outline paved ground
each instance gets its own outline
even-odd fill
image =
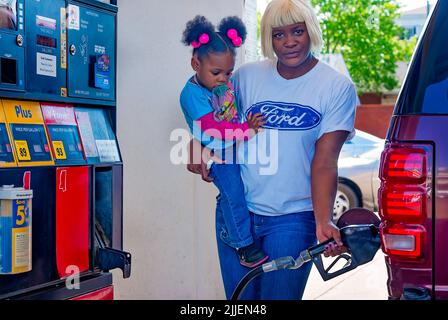
[[[323,281],[317,269],[313,266],[305,292],[303,298],[305,300],[387,300],[387,290],[386,286],[387,274],[383,253],[380,249],[372,261],[344,274],[327,281]]]

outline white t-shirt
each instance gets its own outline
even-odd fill
[[[318,62],[315,67],[303,76],[288,80],[279,75],[275,60],[265,60],[260,62],[250,63],[242,66],[234,75],[238,101],[246,116],[249,112],[256,113],[260,112],[265,115],[267,122],[264,130],[248,141],[239,145],[238,155],[241,166],[241,174],[245,189],[245,194],[249,210],[257,214],[271,216],[313,210],[311,195],[311,164],[315,151],[315,143],[323,134],[338,130],[344,130],[354,133],[354,124],[357,96],[355,87],[351,80],[323,62]]]

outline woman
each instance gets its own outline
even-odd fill
[[[241,175],[245,188],[245,196],[251,216],[256,240],[271,259],[286,256],[297,257],[300,252],[314,244],[332,238],[336,240],[338,246],[328,248],[326,255],[337,255],[343,249],[338,228],[332,222],[331,218],[337,186],[337,160],[343,144],[353,130],[357,97],[355,87],[349,79],[317,59],[313,54],[319,52],[322,44],[322,35],[316,15],[307,0],[273,0],[268,5],[261,22],[262,51],[267,60],[244,65],[234,75],[240,105],[246,114],[260,112],[265,116],[265,130],[253,139],[240,146]],[[308,264],[296,270],[284,270],[265,274],[253,280],[244,292],[243,299],[301,299],[312,264]],[[227,298],[230,297],[238,282],[249,270],[239,265],[237,256],[226,243],[226,232],[218,195],[216,214],[216,230],[221,270]],[[259,160],[254,164],[247,163],[247,150],[260,150],[265,148],[278,151],[278,164],[275,172],[260,175],[262,164]],[[205,165],[188,165],[190,171],[202,174],[205,180],[209,180]]]

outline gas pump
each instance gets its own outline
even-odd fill
[[[123,250],[123,163],[115,130],[116,126],[115,68],[117,1],[75,0],[0,0],[0,199],[1,203],[0,240],[0,299],[78,299],[113,298],[113,281],[110,269],[121,268],[124,279],[131,275],[131,254]],[[29,234],[26,229],[13,230],[12,221],[20,221],[21,213],[14,215],[12,203],[17,200],[31,208],[32,196],[32,213],[28,210]],[[30,243],[22,241],[22,252],[12,245],[12,231]],[[21,269],[12,269],[12,252],[17,252],[21,257]],[[25,174],[32,177],[26,190],[18,190]],[[74,277],[78,278],[79,288],[73,290],[68,281]]]

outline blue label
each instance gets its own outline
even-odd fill
[[[28,227],[30,223],[30,201],[27,199],[16,199],[18,200],[13,200],[13,228],[19,228]]]
[[[254,114],[259,113],[264,114],[266,123],[263,128],[282,130],[308,130],[317,126],[321,121],[322,115],[311,107],[298,104],[290,103],[268,101],[264,101],[253,105],[246,111],[246,116],[250,113]]]
[[[84,163],[83,151],[80,138],[78,132],[77,126],[73,125],[48,125],[47,127],[50,137],[52,141],[63,141],[65,147],[66,159],[64,160],[56,160],[57,162],[78,161]]]
[[[21,160],[24,161],[51,161],[51,156],[49,147],[45,133],[44,125],[40,124],[11,124],[11,130],[14,140],[26,140],[29,147],[29,151],[31,160]]]

